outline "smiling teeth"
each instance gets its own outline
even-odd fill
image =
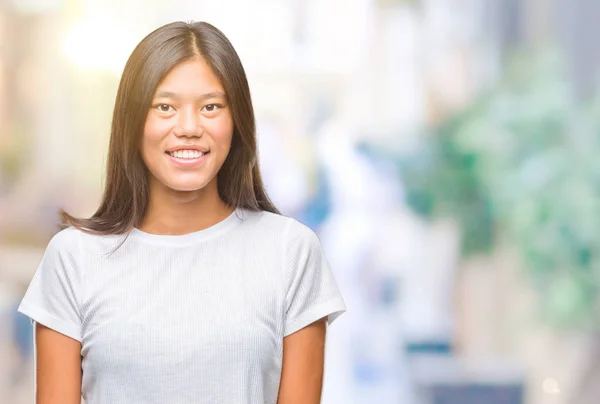
[[[196,150],[180,150],[178,151],[170,152],[169,154],[174,157],[182,159],[194,159],[199,158],[205,154],[201,152]]]

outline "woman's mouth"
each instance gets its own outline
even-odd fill
[[[206,159],[209,152],[203,152],[196,150],[179,150],[171,152],[165,152],[168,156],[170,161],[174,163],[180,167],[195,167],[201,165]]]
[[[173,157],[179,159],[197,159],[208,153],[206,153],[196,150],[176,150],[178,151],[168,152],[166,153]]]

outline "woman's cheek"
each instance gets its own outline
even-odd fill
[[[161,138],[165,137],[169,134],[173,127],[173,122],[170,120],[164,119],[162,120],[156,120],[153,124],[153,131],[156,137]]]

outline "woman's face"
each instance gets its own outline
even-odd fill
[[[158,85],[145,124],[141,147],[141,155],[151,175],[149,179],[151,189],[162,186],[175,191],[195,191],[208,188],[217,191],[216,176],[223,164],[229,152],[233,133],[233,122],[222,85],[207,63],[202,58],[195,58],[175,66]]]

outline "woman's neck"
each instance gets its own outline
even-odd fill
[[[226,218],[233,212],[233,208],[221,200],[216,189],[205,189],[187,192],[170,190],[155,190],[151,188],[149,202],[144,218],[138,228],[142,231],[153,234],[176,235],[186,234],[202,230],[217,224]]]

